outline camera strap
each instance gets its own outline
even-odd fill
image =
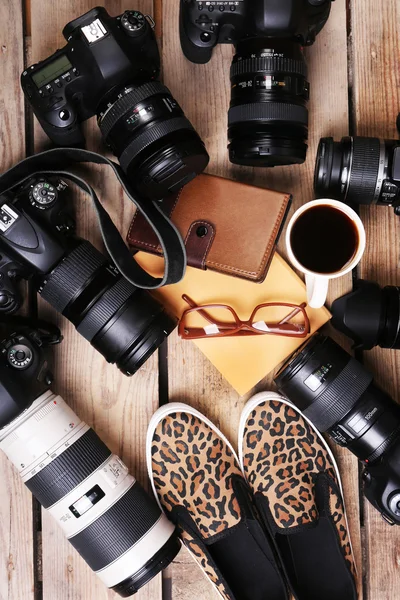
[[[176,283],[183,278],[186,268],[186,252],[183,240],[177,228],[163,212],[157,201],[146,199],[137,194],[119,165],[107,158],[92,151],[74,148],[55,148],[26,158],[7,171],[0,175],[0,194],[9,191],[36,176],[55,176],[70,180],[91,197],[96,211],[104,244],[111,258],[122,275],[133,285],[143,289],[156,289],[162,286]],[[164,256],[164,273],[162,278],[154,277],[144,270],[134,258],[122,238],[118,230],[93,189],[83,178],[67,170],[78,163],[88,163],[103,164],[111,167],[119,182],[130,199],[142,213],[158,237]]]

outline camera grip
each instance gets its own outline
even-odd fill
[[[181,236],[175,226],[161,210],[156,201],[151,201],[138,196],[123,172],[120,166],[107,158],[94,152],[75,148],[56,148],[27,158],[16,165],[0,176],[0,193],[10,190],[36,175],[46,175],[62,177],[71,180],[90,196],[95,206],[104,243],[111,258],[120,272],[132,285],[144,289],[156,289],[165,285],[176,283],[182,279],[186,270],[186,253],[184,243]],[[65,169],[79,163],[92,163],[109,165],[128,196],[144,215],[157,235],[164,253],[165,269],[163,277],[156,278],[146,272],[132,256],[119,232],[91,186],[81,178]]]
[[[13,265],[9,262],[3,263],[0,262],[0,314],[11,314],[17,311],[21,306],[23,302],[22,296],[16,287],[14,281],[10,278],[8,274]]]
[[[192,42],[186,25],[192,22],[191,21],[184,11],[190,11],[190,7],[185,7],[183,0],[181,3],[179,24],[181,48],[186,58],[190,61],[197,64],[206,64],[211,60],[213,48],[217,45],[217,39],[216,35],[213,45],[208,47],[200,46]],[[199,28],[196,27],[193,29],[197,30]]]

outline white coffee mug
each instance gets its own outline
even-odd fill
[[[338,278],[350,272],[360,261],[365,250],[366,242],[366,236],[364,227],[361,220],[354,210],[345,204],[339,201],[328,199],[319,199],[307,203],[298,209],[291,218],[286,231],[286,246],[289,258],[294,267],[305,274],[308,304],[312,308],[319,308],[324,305],[327,297],[329,282],[332,279]],[[358,246],[352,258],[338,271],[332,273],[324,274],[312,271],[303,266],[296,257],[293,251],[291,243],[291,235],[293,227],[296,222],[301,215],[312,207],[319,205],[323,205],[332,207],[345,213],[352,221],[358,232]]]

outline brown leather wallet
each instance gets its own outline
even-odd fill
[[[162,208],[176,226],[185,241],[188,265],[203,269],[208,269],[257,282],[262,282],[265,278],[291,203],[291,195],[256,187],[214,176],[202,174],[189,183],[176,195],[162,201]],[[161,248],[154,233],[143,216],[137,211],[130,227],[127,238],[128,244],[134,249],[161,255]]]

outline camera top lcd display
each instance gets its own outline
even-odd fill
[[[32,78],[37,87],[39,88],[54,80],[54,79],[63,74],[69,70],[72,69],[72,65],[65,54],[60,57],[44,67],[44,68],[32,75]]]

